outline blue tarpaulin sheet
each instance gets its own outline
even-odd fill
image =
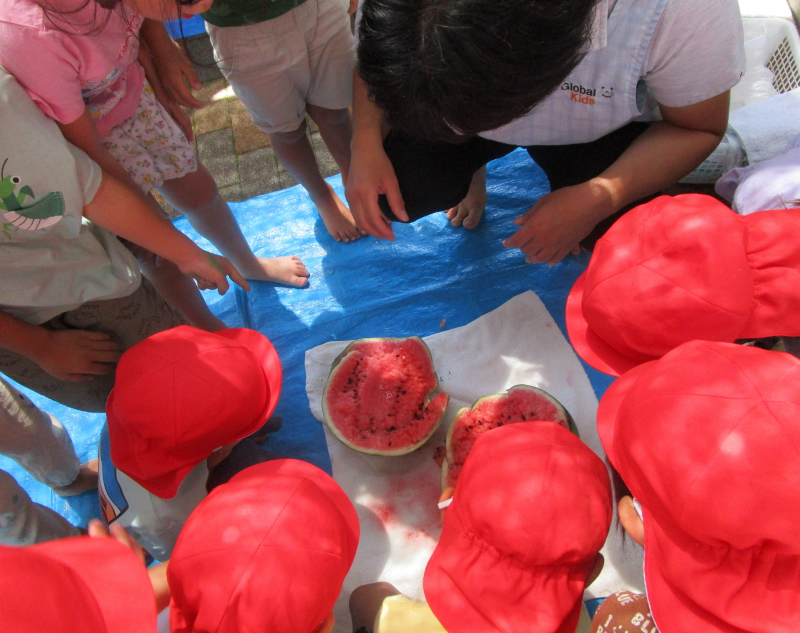
[[[255,282],[250,293],[229,291],[225,296],[204,293],[213,311],[232,327],[250,326],[268,336],[278,350],[284,370],[284,385],[277,410],[284,418],[283,430],[269,438],[265,448],[311,462],[331,472],[323,429],[311,414],[305,388],[304,352],[327,341],[382,336],[424,336],[447,329],[465,325],[528,289],[537,293],[563,332],[565,299],[576,278],[585,270],[590,255],[571,256],[555,267],[526,264],[520,250],[503,248],[502,241],[517,229],[512,222],[549,189],[546,177],[521,149],[488,166],[488,207],[480,226],[472,231],[452,228],[441,212],[410,225],[394,224],[395,243],[368,237],[343,245],[329,236],[304,190],[300,186],[230,205],[254,251],[261,256],[298,255],[311,272],[310,284],[305,290]],[[76,524],[85,525],[91,517],[100,515],[95,493],[63,500],[35,481],[11,460],[0,457],[0,467],[12,473],[37,502],[48,505]],[[32,400],[61,419],[69,430],[82,461],[96,456],[97,439],[105,416],[74,411],[31,392]],[[598,398],[612,379],[584,365]],[[174,224],[206,249],[212,246],[197,236],[184,218]],[[344,197],[339,176],[329,179],[338,193]]]

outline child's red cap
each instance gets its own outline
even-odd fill
[[[471,450],[457,484],[451,505],[446,509],[442,535],[424,574],[424,593],[433,612],[449,633],[518,633],[525,630],[540,633],[575,633],[586,579],[607,536],[612,515],[609,475],[603,461],[570,432],[554,422],[509,425],[482,435]]]
[[[121,633],[156,633],[156,614],[153,590],[144,565],[131,550],[112,538],[79,537],[52,541],[28,547],[0,547],[0,595],[2,599],[0,610],[0,630],[17,633],[68,633],[97,631]]]
[[[800,361],[791,355],[732,344],[694,341],[680,346],[660,359],[637,367],[612,384],[600,402],[597,429],[609,459],[642,507],[645,536],[645,581],[652,614],[661,632],[724,633],[747,632],[796,633],[800,622],[800,509],[797,502],[800,474]]]
[[[308,463],[289,459],[280,459],[250,467],[212,491],[192,513],[179,537],[168,566],[168,579],[171,590],[170,624],[172,633],[266,631],[285,633],[312,633],[332,611],[357,550],[359,535],[358,517],[352,504],[342,489],[324,472]]]
[[[218,448],[248,436],[259,428],[273,412],[280,396],[282,373],[278,354],[268,339],[256,331],[248,329],[228,329],[211,333],[188,326],[180,326],[151,336],[125,352],[117,366],[115,386],[109,397],[106,408],[111,455],[114,465],[150,492],[165,499],[174,497],[185,475]]]
[[[777,335],[800,336],[800,320],[795,317],[800,311],[800,243],[787,237],[800,234],[800,214],[794,209],[761,212],[740,217],[716,199],[698,194],[673,197],[662,196],[622,216],[597,244],[586,272],[576,282],[567,301],[567,326],[570,340],[577,353],[591,366],[615,377],[643,362],[655,360],[684,342],[695,340],[734,341],[741,338],[758,338]]]

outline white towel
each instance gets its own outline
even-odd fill
[[[730,112],[729,128],[733,130],[741,141],[750,164],[767,160],[785,151],[788,140],[800,134],[800,88],[766,99]]]
[[[582,440],[601,457],[605,458],[596,430],[597,399],[581,363],[540,299],[530,290],[463,327],[425,337],[440,379],[440,390],[452,396],[445,420],[432,438],[418,450],[403,457],[380,457],[358,453],[343,445],[325,428],[335,479],[342,486],[356,506],[361,524],[361,542],[335,611],[337,633],[349,631],[348,598],[353,589],[362,584],[387,580],[411,598],[423,599],[422,575],[441,531],[438,503],[441,470],[432,459],[435,448],[443,444],[448,424],[459,407],[471,406],[478,397],[501,392],[518,383],[540,387],[555,396],[574,416]],[[604,571],[586,593],[586,598],[602,597],[623,589],[644,593],[641,548],[629,541],[624,551],[614,523],[603,551],[606,561]],[[306,352],[306,388],[312,414],[322,422],[321,395],[332,361],[350,341],[337,341],[316,347]]]

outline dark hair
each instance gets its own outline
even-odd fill
[[[393,127],[422,138],[450,141],[496,128],[525,115],[556,89],[584,57],[588,49],[596,0],[363,0],[358,35],[357,66],[359,74],[367,85],[370,99],[386,113],[388,123]]]

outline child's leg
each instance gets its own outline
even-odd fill
[[[79,460],[69,435],[58,420],[40,409],[28,398],[0,377],[0,454],[12,458],[38,481],[50,487],[64,487],[74,482],[80,473]]]
[[[308,192],[330,234],[338,241],[350,242],[361,236],[347,207],[321,176],[311,145],[306,135],[305,114],[306,109],[319,125],[322,136],[345,176],[349,166],[350,118],[347,109],[352,103],[352,80],[355,58],[348,14],[340,0],[305,0],[302,4],[280,16],[252,25],[224,28],[207,25],[218,65],[257,127],[270,135],[272,147],[281,163]],[[310,103],[321,104],[316,116]]]
[[[320,215],[329,233],[338,241],[350,242],[359,238],[362,234],[356,227],[350,211],[320,174],[314,153],[306,133],[306,124],[304,119],[295,131],[270,133],[271,144],[280,162],[298,181],[306,190]],[[346,160],[346,165],[349,169],[349,150]],[[337,146],[337,152],[341,154]]]
[[[51,540],[76,536],[80,534],[77,528],[73,526],[51,509],[33,502],[25,490],[21,488],[14,478],[4,471],[0,470],[0,544],[11,546],[27,546]]]
[[[349,172],[351,155],[350,144],[352,139],[353,127],[352,117],[349,109],[328,109],[308,103],[306,107],[307,113],[317,125],[322,138],[341,171],[342,180],[346,182]]]
[[[197,170],[175,179],[165,180],[159,191],[173,206],[183,212],[195,230],[208,239],[228,258],[246,279],[287,284],[300,287],[307,284],[308,271],[299,259],[294,256],[267,258],[256,257],[250,248],[227,203],[220,195],[215,182],[208,170],[198,161]]]
[[[208,307],[193,280],[182,273],[173,262],[162,259],[158,262],[154,255],[148,251],[138,256],[139,265],[143,275],[170,306],[181,312],[191,326],[211,332],[227,328],[227,325],[213,314]]]

